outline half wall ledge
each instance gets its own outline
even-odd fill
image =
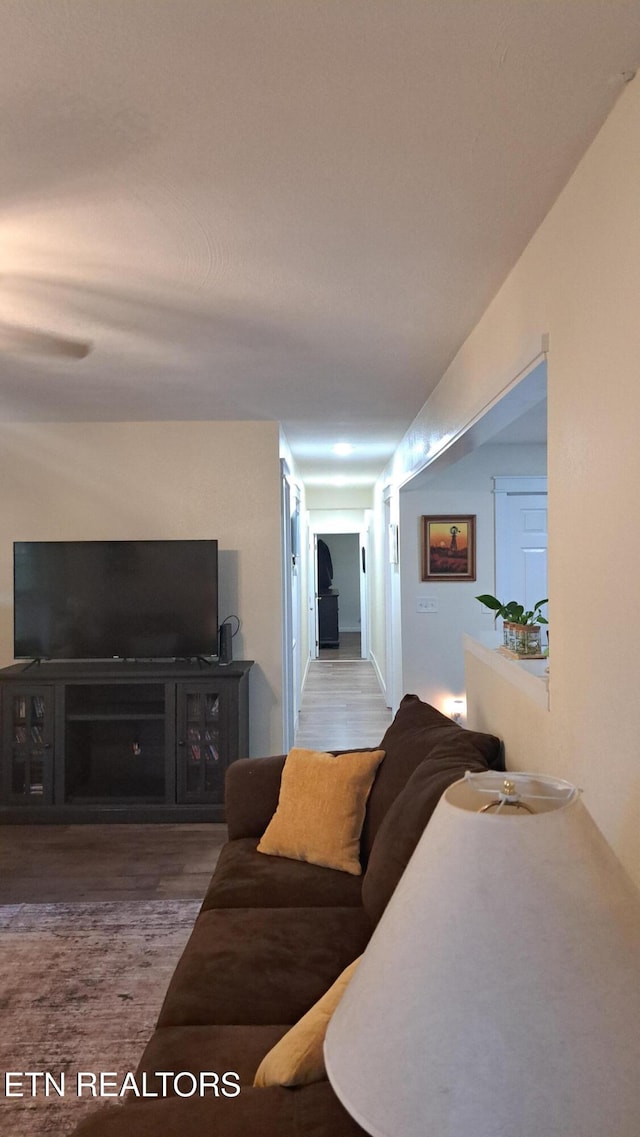
[[[466,698],[467,702],[467,727],[495,734],[503,740],[506,769],[536,772],[549,772],[550,755],[554,753],[556,744],[552,733],[546,660],[522,661],[507,658],[497,651],[497,646],[490,647],[466,635],[464,641]]]
[[[497,646],[488,646],[466,634],[462,637],[465,655],[465,670],[468,675],[467,657],[472,656],[486,666],[493,674],[497,692],[505,684],[515,687],[536,705],[546,710],[549,710],[549,675],[546,669],[549,665],[548,660],[520,660],[510,659],[500,653]],[[508,690],[504,690],[504,699],[509,697]],[[469,690],[466,697],[469,701]]]

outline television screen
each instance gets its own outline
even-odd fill
[[[15,542],[14,547],[14,656],[19,659],[187,658],[217,654],[218,607],[217,541],[213,540],[157,541]]]

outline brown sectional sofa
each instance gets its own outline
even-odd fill
[[[169,985],[155,1031],[142,1056],[136,1077],[139,1086],[145,1073],[147,1092],[163,1092],[157,1072],[236,1073],[240,1081],[230,1080],[226,1095],[208,1090],[204,1096],[176,1096],[167,1078],[168,1096],[135,1098],[99,1107],[75,1129],[76,1137],[350,1137],[364,1133],[342,1108],[327,1080],[293,1089],[281,1087],[257,1088],[252,1085],[256,1068],[265,1054],[329,987],[344,968],[363,951],[443,790],[468,770],[503,769],[499,739],[463,729],[413,695],[407,695],[380,745],[387,755],[378,770],[368,801],[361,843],[362,876],[256,852],[256,846],[276,808],[285,756],[237,761],[228,769],[226,806],[229,841],[223,849],[190,938]]]

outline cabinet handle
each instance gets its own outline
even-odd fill
[[[180,747],[184,747],[185,745],[185,741],[181,739],[181,740],[178,741],[178,746]]]

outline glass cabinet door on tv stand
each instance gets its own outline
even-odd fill
[[[18,804],[49,805],[53,799],[53,692],[51,687],[30,685],[26,689],[15,688],[3,691],[4,752],[8,759],[5,763],[4,775],[5,779],[4,796],[7,801]]]
[[[224,798],[224,779],[229,757],[226,751],[228,746],[228,697],[223,685],[212,682],[179,683],[177,695],[177,763],[178,800],[184,803],[193,802],[203,802],[222,803]]]
[[[158,821],[224,820],[224,774],[230,763],[249,754],[249,674],[253,661],[235,661],[227,666],[192,660],[144,661],[47,661],[26,666],[21,662],[0,670],[0,822],[47,821]]]

